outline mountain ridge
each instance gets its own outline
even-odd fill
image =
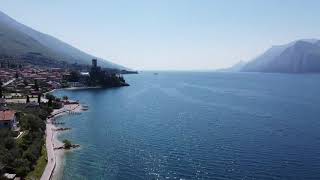
[[[269,49],[259,56],[248,62],[246,64],[240,71],[245,72],[265,72],[288,73],[316,73],[320,72],[320,40],[314,39],[300,39],[302,40],[297,40],[287,44],[278,46],[273,46]]]
[[[0,46],[0,54],[8,56],[30,56],[30,54],[35,53],[39,56],[35,57],[35,61],[39,61],[39,59],[48,58],[56,61],[65,62],[72,64],[74,63],[87,65],[91,63],[91,59],[98,58],[80,50],[67,43],[48,34],[43,33],[36,30],[25,25],[20,23],[14,19],[4,13],[0,11],[0,41],[2,42]],[[121,69],[127,69],[127,68],[99,58],[99,64],[103,67]],[[39,58],[40,55],[42,58]]]

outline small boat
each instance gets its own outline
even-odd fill
[[[158,73],[154,73],[154,75],[158,75]]]
[[[89,108],[89,106],[87,105],[82,105],[82,109],[83,111],[87,111]]]
[[[82,111],[87,111],[89,109],[87,108],[82,108]]]

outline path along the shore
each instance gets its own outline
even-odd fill
[[[79,111],[81,110],[81,106],[78,104],[75,104],[71,105],[65,105],[63,108],[56,110],[53,112],[52,113],[53,116],[51,118],[47,119],[46,130],[46,139],[47,159],[47,164],[45,169],[41,177],[41,180],[48,180],[52,179],[53,174],[55,169],[57,165],[57,161],[54,150],[54,129],[56,128],[52,123],[52,122],[56,116],[61,115],[64,113],[66,113],[74,111]]]
[[[53,139],[53,126],[51,123],[47,123],[46,128],[46,141],[47,157],[48,161],[45,169],[41,177],[41,180],[47,180],[51,179],[52,175],[56,165],[56,160],[54,152]]]

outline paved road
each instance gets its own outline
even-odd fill
[[[41,180],[50,180],[51,178],[56,165],[56,161],[54,152],[53,141],[53,126],[49,120],[46,126],[46,142],[47,154],[48,160],[47,165],[44,172],[43,173],[41,177]]]

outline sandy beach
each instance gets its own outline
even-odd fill
[[[55,150],[53,149],[59,147],[63,146],[63,143],[58,140],[58,136],[61,131],[54,131],[58,128],[51,122],[54,122],[57,117],[69,114],[70,113],[79,113],[83,111],[82,109],[83,107],[79,104],[67,104],[69,105],[64,105],[64,107],[60,109],[57,109],[52,112],[52,117],[51,117],[47,119],[46,130],[46,145],[48,158],[48,162],[44,172],[40,180],[58,179],[61,175],[60,171],[61,173],[63,166],[63,159],[65,151],[66,150]]]

